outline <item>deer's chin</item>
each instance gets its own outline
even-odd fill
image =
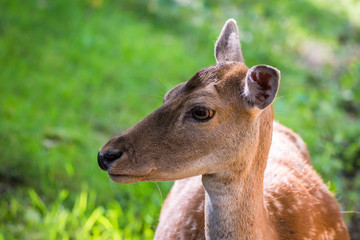
[[[109,173],[110,178],[115,182],[125,184],[133,183],[143,181],[144,177],[138,176],[129,175],[115,174],[111,174]]]

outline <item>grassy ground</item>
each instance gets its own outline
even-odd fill
[[[0,239],[152,239],[160,209],[171,183],[143,183],[124,185],[113,184],[97,166],[96,155],[99,147],[112,136],[121,132],[151,112],[161,104],[163,94],[177,83],[188,80],[198,69],[215,63],[212,49],[220,29],[227,18],[236,18],[240,28],[244,57],[249,66],[264,63],[278,67],[282,73],[281,89],[275,107],[278,120],[298,132],[308,144],[315,167],[336,194],[344,211],[360,211],[360,142],[358,137],[360,133],[360,48],[359,3],[355,1],[275,1],[270,5],[257,1],[151,1],[104,1],[100,0],[56,1],[39,0],[35,1],[3,0],[0,5],[0,116]],[[359,238],[360,216],[354,213],[344,213],[354,239]]]

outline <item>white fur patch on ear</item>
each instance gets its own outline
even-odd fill
[[[279,84],[280,80],[280,71],[273,67],[266,65],[258,65],[249,69],[246,76],[244,89],[243,92],[243,96],[247,104],[250,108],[255,107],[260,109],[264,109],[270,105],[273,101],[278,91]]]
[[[237,25],[235,20],[233,19],[229,19],[224,25],[221,32],[219,37],[215,45],[215,56],[217,63],[231,61],[241,62],[244,63],[244,61],[241,50],[241,46],[239,40],[239,35]]]

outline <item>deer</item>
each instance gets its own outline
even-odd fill
[[[162,105],[128,130],[112,138],[100,148],[97,158],[100,168],[106,171],[113,181],[124,184],[145,181],[175,181],[162,207],[158,226],[155,233],[155,239],[251,239],[281,240],[298,239],[332,239],[345,240],[349,239],[349,234],[336,200],[312,166],[310,156],[306,145],[299,135],[274,120],[273,102],[278,92],[280,80],[280,71],[274,67],[262,64],[248,68],[245,64],[241,49],[237,24],[234,19],[229,19],[224,25],[215,45],[215,54],[216,64],[200,70],[186,82],[179,84],[165,94]]]

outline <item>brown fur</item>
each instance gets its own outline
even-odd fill
[[[129,183],[141,181],[176,181],[163,206],[155,239],[284,239],[331,239],[348,240],[349,236],[336,201],[313,168],[307,148],[301,138],[289,129],[273,121],[273,110],[271,104],[277,93],[281,73],[275,68],[265,65],[255,66],[249,69],[244,65],[240,45],[236,46],[237,28],[234,20],[229,20],[225,25],[216,46],[218,64],[202,69],[187,82],[177,86],[164,96],[164,105],[123,133],[109,140],[99,151],[98,159],[100,167],[108,172],[112,179],[120,183]],[[212,117],[205,120],[196,119],[192,111],[200,106],[211,111]],[[240,51],[236,53],[227,53],[234,50]]]
[[[300,137],[291,130],[283,126],[278,123],[274,122],[273,139],[264,181],[264,201],[272,220],[278,225],[277,229],[281,239],[349,239],[346,228],[341,216],[337,205],[327,188],[322,182],[320,178],[311,167],[310,157],[305,145]],[[156,233],[155,239],[205,239],[202,225],[197,229],[189,226],[195,226],[203,221],[203,212],[193,211],[204,205],[205,200],[204,195],[204,189],[199,176],[182,180],[176,181],[166,200],[161,212],[160,221]],[[280,159],[275,156],[289,156],[285,159]],[[283,149],[277,154],[272,154],[279,149]],[[185,224],[184,215],[189,215]],[[172,206],[177,206],[177,209],[173,209]],[[201,237],[191,237],[198,236],[200,233]],[[178,217],[180,213],[182,217]],[[176,229],[172,228],[176,225]],[[298,178],[302,179],[300,182]]]
[[[348,239],[348,234],[336,202],[312,167],[307,149],[301,138],[285,127],[275,122],[273,131],[273,108],[268,108],[260,113],[254,114],[245,110],[245,104],[241,102],[241,90],[247,69],[244,64],[231,63],[224,65],[219,65],[204,69],[186,84],[181,85],[166,96],[164,105],[126,132],[114,138],[102,147],[101,151],[121,149],[125,153],[123,157],[115,162],[108,170],[114,180],[123,183],[148,180],[157,181],[172,180],[199,175],[203,175],[201,183],[200,176],[176,182],[165,203],[161,214],[159,226],[155,237],[159,239],[197,239],[205,238],[204,225],[204,192],[203,183],[208,192],[213,192],[222,196],[232,192],[227,204],[238,204],[235,208],[231,208],[235,222],[230,222],[230,226],[237,226],[235,231],[221,233],[221,229],[215,229],[220,234],[217,238],[233,239],[242,234],[250,239],[254,236],[266,239]],[[183,111],[188,101],[198,102],[201,98],[201,103],[212,103],[214,108],[218,105],[216,114],[217,118],[202,125],[192,122],[188,123],[189,131],[184,127],[186,118],[176,117],[184,115]],[[243,183],[241,192],[234,192],[239,183]],[[206,229],[212,229],[210,220]],[[223,159],[221,164],[217,163],[218,158]]]

